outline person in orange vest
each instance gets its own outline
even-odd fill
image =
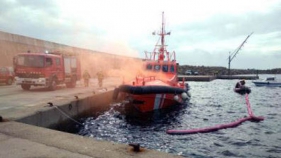
[[[91,77],[87,70],[85,70],[83,74],[84,83],[85,87],[89,87],[89,81]]]

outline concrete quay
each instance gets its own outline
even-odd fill
[[[187,82],[190,81],[206,82],[212,81],[213,80],[217,78],[215,76],[205,75],[178,75],[178,79],[179,81],[183,81],[183,80]]]
[[[25,124],[12,121],[8,122],[4,122],[0,123],[0,158],[30,158],[34,157],[59,158],[89,158],[93,157],[98,158],[110,158],[114,157],[118,158],[131,157],[139,157],[154,158],[158,157],[164,158],[177,157],[179,156],[172,155],[165,153],[151,150],[143,149],[139,152],[135,152],[127,145],[95,140],[95,139],[62,132],[49,129],[26,124]]]
[[[70,90],[64,87],[52,92],[46,91],[43,89],[36,89],[29,91],[24,91],[18,86],[0,86],[0,114],[3,118],[2,122],[0,122],[0,158],[23,158],[40,157],[61,158],[65,157],[70,158],[86,158],[94,157],[98,158],[125,157],[142,157],[155,158],[159,157],[163,158],[174,157],[181,157],[179,156],[157,151],[141,148],[140,152],[135,152],[128,144],[120,144],[112,142],[101,141],[91,138],[49,129],[70,119],[61,113],[61,110],[71,117],[75,117],[83,113],[106,110],[111,100],[112,91],[119,81],[111,78],[105,80],[103,88],[98,88],[95,80],[91,83],[90,87],[84,87],[81,83],[77,88]],[[53,106],[47,103],[51,102]]]

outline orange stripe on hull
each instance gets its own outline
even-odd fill
[[[172,94],[149,94],[147,95],[132,95],[132,98],[135,100],[142,101],[142,104],[134,104],[135,108],[142,112],[147,112],[164,108],[169,108],[167,107],[178,105],[179,103],[179,102],[174,100],[174,95]]]

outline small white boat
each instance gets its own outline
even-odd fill
[[[276,77],[268,77],[263,80],[261,80],[251,81],[257,86],[264,86],[277,87],[281,87],[281,80],[277,80]]]

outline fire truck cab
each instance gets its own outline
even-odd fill
[[[6,83],[8,85],[12,85],[14,80],[14,72],[12,67],[0,67],[0,83]]]
[[[69,55],[54,53],[21,53],[14,57],[15,81],[16,85],[21,85],[22,89],[29,90],[33,86],[42,86],[46,87],[50,90],[55,90],[58,84],[65,84],[69,88],[74,88],[76,85],[76,81],[80,80],[81,76],[81,72],[80,63],[76,55]]]

